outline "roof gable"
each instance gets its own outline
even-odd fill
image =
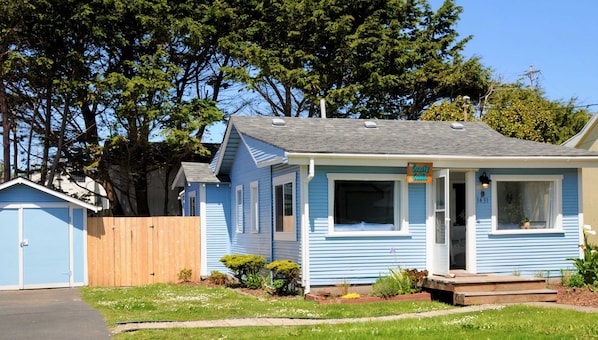
[[[102,208],[87,203],[62,193],[53,190],[43,186],[30,181],[22,177],[18,177],[10,181],[0,184],[0,191],[8,190],[17,188],[19,186],[25,186],[41,192],[62,201],[66,201],[82,207],[93,211],[98,212]]]
[[[587,150],[596,150],[596,146],[598,138],[598,115],[595,114],[582,129],[582,130],[568,140],[563,143],[562,145],[575,148],[579,148]]]

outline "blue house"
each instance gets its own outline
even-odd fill
[[[88,281],[87,260],[87,209],[97,212],[100,208],[47,188],[22,178],[17,178],[0,185],[0,290],[69,287],[86,285]]]
[[[189,177],[184,181],[180,178],[177,186],[184,187],[185,212],[206,213],[204,225],[207,261],[203,274],[220,268],[215,260],[225,253],[261,254],[269,261],[286,259],[298,262],[302,270],[302,284],[307,292],[313,287],[342,283],[371,284],[391,267],[426,269],[432,274],[446,274],[457,269],[469,273],[520,274],[530,276],[549,271],[553,277],[572,264],[565,259],[580,256],[581,229],[583,225],[581,167],[598,167],[598,153],[589,151],[504,137],[482,123],[467,122],[459,123],[442,122],[252,117],[233,116],[230,120],[221,146],[210,168],[201,164],[207,175],[197,179],[191,178],[190,164],[184,164],[179,173]],[[200,197],[198,208],[189,197]],[[218,256],[209,256],[213,249]]]

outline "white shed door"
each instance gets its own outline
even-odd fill
[[[446,169],[434,172],[433,189],[433,214],[434,227],[433,234],[433,262],[432,274],[439,274],[443,275],[448,273],[450,268],[449,257],[449,246],[448,239],[450,223],[450,210],[449,171]]]

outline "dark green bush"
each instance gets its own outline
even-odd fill
[[[245,287],[252,289],[259,289],[263,287],[265,282],[265,277],[263,276],[259,273],[253,273],[249,275],[245,281]]]
[[[272,271],[273,275],[273,283],[274,293],[277,295],[291,295],[296,294],[296,288],[300,273],[300,268],[298,264],[289,260],[277,260],[267,265],[266,268]]]
[[[263,269],[266,262],[264,257],[256,255],[232,254],[223,256],[220,260],[233,274],[240,284],[244,286],[246,285],[246,280],[253,274],[258,274],[262,268]]]

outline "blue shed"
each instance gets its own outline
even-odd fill
[[[565,259],[580,256],[579,244],[583,239],[582,167],[598,167],[598,153],[505,137],[484,124],[475,122],[439,122],[379,120],[285,118],[232,116],[230,120],[221,147],[213,162],[213,176],[228,175],[230,182],[228,204],[231,208],[226,219],[229,242],[226,246],[229,252],[262,255],[269,261],[284,259],[299,262],[302,271],[301,282],[307,293],[313,287],[344,283],[371,284],[391,266],[426,269],[432,274],[446,275],[452,272],[535,275],[540,272],[558,273],[572,264]],[[206,234],[225,228],[206,223]]]
[[[100,208],[47,188],[22,178],[17,178],[0,185],[0,290],[47,288],[82,286],[87,284],[87,209],[97,212]]]

